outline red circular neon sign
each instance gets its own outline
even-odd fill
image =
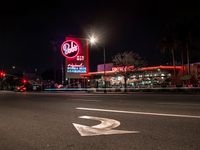
[[[61,51],[64,57],[69,58],[73,58],[77,56],[79,52],[79,47],[77,43],[75,41],[71,40],[67,40],[62,44],[61,49]]]

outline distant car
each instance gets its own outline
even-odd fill
[[[17,86],[15,90],[17,92],[25,92],[26,91],[26,87],[22,85],[23,86]]]
[[[33,85],[32,86],[32,90],[35,91],[42,91],[43,89],[41,88],[43,88],[41,84],[35,84]]]
[[[65,87],[61,84],[58,84],[54,86],[57,88],[61,88]]]

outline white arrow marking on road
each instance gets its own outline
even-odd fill
[[[101,123],[97,125],[93,126],[89,126],[73,123],[74,126],[77,130],[81,136],[90,136],[103,135],[118,134],[135,133],[139,133],[139,131],[133,131],[117,130],[111,130],[114,128],[118,127],[120,124],[120,122],[116,120],[112,119],[104,118],[89,116],[81,116],[78,118],[87,119],[101,121]]]

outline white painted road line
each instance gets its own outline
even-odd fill
[[[81,99],[81,101],[94,102],[100,102],[102,100],[91,100]]]
[[[176,105],[189,106],[200,106],[200,104],[186,103],[158,103],[156,104],[163,105]]]
[[[81,110],[92,111],[107,112],[122,113],[132,114],[143,115],[159,116],[170,117],[174,117],[187,118],[191,118],[200,119],[200,116],[189,115],[173,114],[158,113],[146,112],[130,111],[114,110],[107,109],[103,109],[89,108],[78,107],[75,109]]]
[[[100,102],[102,100],[94,100],[82,99],[70,99],[72,100],[76,100],[89,102]]]
[[[89,126],[73,123],[72,123],[77,130],[81,136],[90,136],[103,135],[120,134],[135,133],[139,133],[139,131],[134,131],[118,130],[113,130],[113,128],[115,128],[119,126],[120,124],[120,122],[116,120],[107,118],[103,118],[90,116],[80,116],[79,118],[92,120],[96,120],[101,122],[100,124],[93,126]]]
[[[100,100],[83,100],[81,101],[92,102],[100,102]]]

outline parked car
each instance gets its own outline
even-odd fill
[[[15,89],[16,92],[25,92],[26,91],[26,87],[22,85],[23,86],[17,86]]]

